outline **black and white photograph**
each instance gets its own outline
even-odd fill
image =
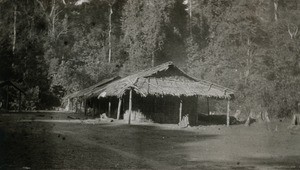
[[[207,170],[300,170],[300,0],[0,0],[0,170],[13,169],[19,170],[64,169],[142,169],[169,170],[184,169]]]

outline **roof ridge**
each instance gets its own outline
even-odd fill
[[[143,73],[146,73],[148,71],[154,70],[153,71],[157,69],[162,68],[164,65],[164,67],[168,66],[168,67],[172,65],[175,66],[172,61],[167,61],[169,62],[166,62],[156,66],[147,68],[143,70],[138,70],[134,73],[130,75],[124,76],[126,77],[121,77],[121,79],[123,79],[129,77],[133,77]],[[139,78],[141,77],[145,77],[145,75],[141,76],[139,76]],[[158,71],[160,70],[156,71],[156,74]],[[150,75],[152,75],[151,73]]]

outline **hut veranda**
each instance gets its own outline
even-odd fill
[[[229,125],[229,101],[234,98],[233,91],[225,87],[202,80],[198,80],[186,74],[171,62],[168,62],[123,78],[117,77],[106,79],[92,86],[64,97],[69,101],[67,105],[69,109],[96,117],[105,112],[109,118],[122,119],[127,120],[130,125],[131,120],[147,121],[151,121],[159,123],[168,123],[175,124],[179,123],[184,116],[188,116],[190,125],[197,124],[199,109],[204,106],[199,104],[199,100],[200,98],[208,100],[210,98],[223,99],[227,100],[227,125]]]

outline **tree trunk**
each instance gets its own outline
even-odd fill
[[[278,20],[278,0],[274,0],[274,19],[276,23]]]
[[[189,29],[190,35],[192,38],[192,0],[188,0],[189,4]]]
[[[152,54],[151,66],[154,67],[155,63],[155,56],[153,51]]]
[[[51,11],[49,15],[51,22],[51,29],[50,33],[51,39],[55,40],[55,27],[56,15],[56,11],[55,7],[56,9],[56,4],[55,0],[52,0],[52,6]]]
[[[16,42],[16,29],[17,15],[17,7],[18,6],[14,5],[14,16],[13,31],[13,43],[12,50],[13,54],[15,54]]]
[[[111,63],[111,54],[112,50],[111,47],[112,49],[111,44],[111,39],[112,25],[112,20],[111,22],[112,18],[113,10],[112,11],[112,6],[110,3],[109,7],[110,5],[110,9],[108,10],[110,10],[109,17],[109,30],[108,39],[109,43],[108,41],[109,45],[109,50],[108,59],[108,63]]]
[[[250,74],[250,70],[252,62],[252,58],[251,47],[251,41],[249,37],[248,36],[247,43],[247,48],[248,46],[247,55],[245,73],[245,84],[246,86],[248,82],[248,78]]]

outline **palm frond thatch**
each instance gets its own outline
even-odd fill
[[[96,84],[84,89],[75,92],[65,96],[64,99],[68,99],[75,98],[83,97],[84,98],[88,96],[98,88],[100,88],[111,82],[115,80],[120,79],[120,78],[118,75],[117,77],[113,77],[111,78],[105,79],[97,83]]]
[[[221,98],[232,98],[234,91],[228,88],[206,81],[202,80],[198,80],[188,75],[181,70],[177,67],[171,62],[167,62],[158,66],[144,70],[132,75],[122,78],[113,78],[104,80],[90,87],[74,93],[68,96],[68,98],[81,97],[89,98],[90,97],[102,97],[113,96],[120,97],[124,95],[127,90],[132,89],[137,93],[145,97],[149,95],[164,96],[162,95],[183,96],[201,96]]]
[[[168,62],[163,64],[137,73],[112,82],[95,90],[95,91],[90,94],[90,96],[101,98],[99,97],[114,96],[121,97],[127,90],[132,88],[135,92],[142,95],[142,96],[153,95],[161,96],[165,95],[180,96],[202,96],[222,98],[230,98],[233,94],[233,90],[229,89],[213,83],[207,81],[199,80],[188,75],[178,68],[171,62]]]

